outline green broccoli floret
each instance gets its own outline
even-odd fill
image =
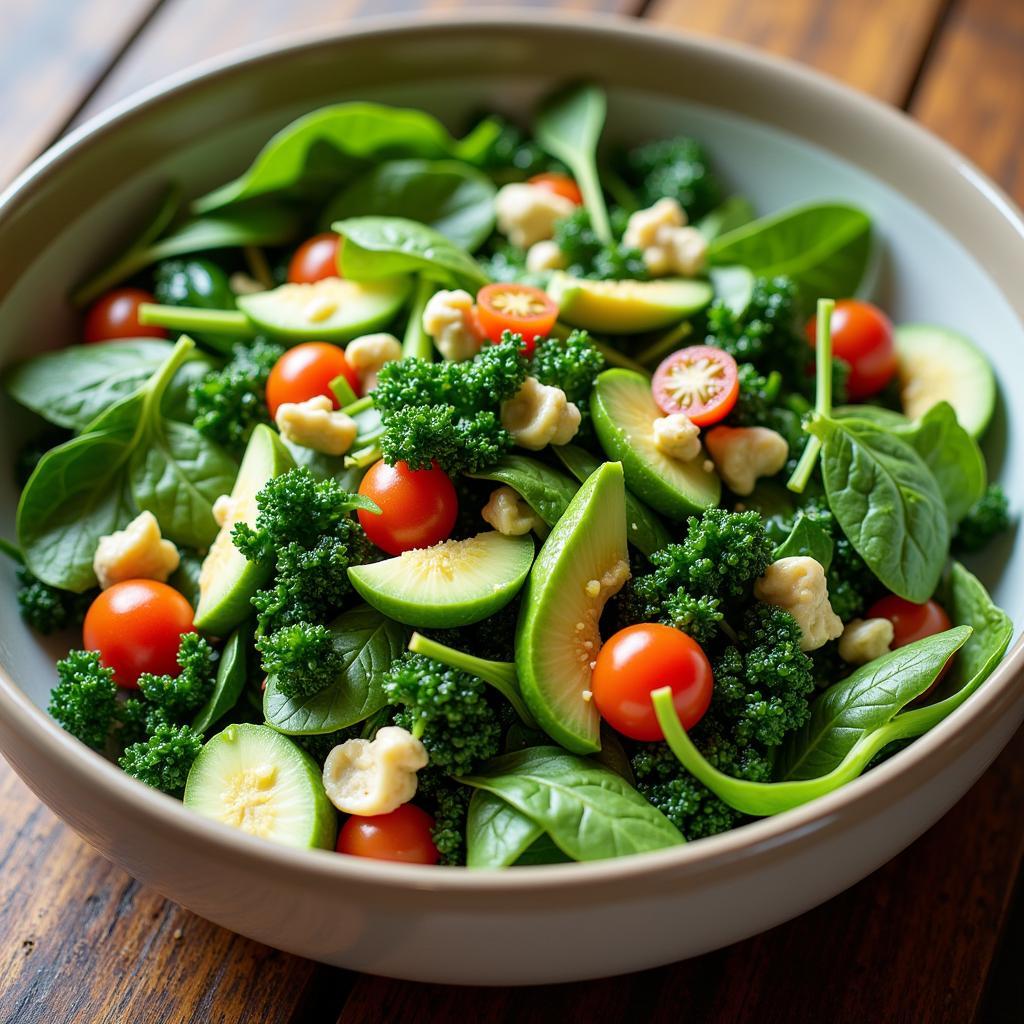
[[[452,775],[466,775],[481,761],[494,756],[499,750],[501,731],[499,718],[487,699],[487,684],[480,678],[448,667],[422,655],[407,653],[393,664],[382,681],[389,704],[401,706],[394,716],[394,722],[421,739],[428,752],[431,764]]]
[[[450,475],[483,470],[500,459],[512,447],[511,436],[501,424],[497,414],[489,410],[481,411],[468,417],[459,417],[456,408],[450,405],[408,407],[389,417],[386,431],[380,441],[382,456],[390,465],[403,461],[412,469],[428,468],[434,461]]]
[[[265,395],[266,383],[271,370],[284,351],[282,345],[257,337],[248,344],[235,344],[231,360],[223,367],[210,372],[190,390],[190,401],[196,429],[205,436],[236,450],[243,448],[256,424],[270,422]]]
[[[499,115],[488,114],[479,120],[495,121],[500,129],[495,138],[486,151],[480,155],[476,162],[484,169],[493,172],[508,170],[516,173],[509,176],[510,181],[533,175],[552,168],[553,162],[536,143],[526,138],[518,126]]]
[[[58,682],[50,694],[49,713],[64,729],[89,746],[95,749],[102,749],[113,725],[117,708],[117,690],[112,669],[102,666],[98,652],[75,650],[56,663]]]
[[[166,724],[159,726],[148,740],[135,743],[126,748],[118,763],[125,772],[148,785],[171,795],[180,796],[184,790],[190,768],[203,747],[202,735],[187,725],[177,727]]]
[[[710,166],[708,156],[702,145],[692,138],[677,137],[652,142],[632,149],[621,159],[621,170],[624,178],[634,189],[642,206],[650,206],[663,197],[676,198],[686,211],[691,221],[700,218],[722,202],[724,195],[721,185]]]
[[[349,537],[324,537],[310,550],[294,542],[279,551],[273,583],[253,596],[252,603],[258,613],[258,621],[262,633],[285,626],[305,622],[325,620],[335,613],[350,590],[346,567],[354,563]],[[362,534],[350,524],[352,534]]]
[[[695,597],[681,587],[663,601],[660,608],[661,620],[686,633],[699,643],[704,645],[717,635],[724,617],[719,598],[703,595]]]
[[[581,412],[587,409],[590,394],[597,376],[605,367],[605,358],[592,342],[587,332],[575,330],[564,340],[550,338],[538,344],[530,364],[530,374],[544,384],[559,387],[566,395],[568,401],[575,403]]]
[[[997,482],[988,486],[982,498],[971,507],[959,525],[955,538],[955,544],[958,549],[969,552],[978,551],[990,542],[992,538],[1008,529],[1010,525],[1009,503],[1006,494]]]
[[[592,227],[589,214],[584,207],[580,207],[567,217],[555,222],[554,239],[565,259],[567,273],[575,277],[602,280],[618,280],[625,279],[646,280],[649,276],[641,251],[623,246],[620,242],[605,243],[598,237]]]
[[[453,866],[465,865],[466,857],[466,822],[472,790],[434,767],[429,766],[418,774],[416,801],[424,804],[434,819],[432,838],[440,856],[439,864]]]
[[[332,634],[326,626],[301,622],[277,630],[258,639],[255,644],[262,656],[262,667],[267,674],[275,677],[279,688],[286,696],[297,698],[312,696],[337,679],[344,665],[344,658],[334,645]]]
[[[95,596],[95,591],[78,594],[56,588],[39,580],[26,567],[19,567],[16,572],[19,588],[17,594],[19,610],[23,619],[30,627],[43,634],[50,634],[67,627],[80,624],[91,602]]]
[[[176,676],[144,673],[139,676],[138,689],[150,705],[161,710],[169,721],[183,719],[203,705],[209,699],[213,688],[219,654],[211,646],[208,641],[197,633],[186,633],[181,638],[177,659],[180,670]]]

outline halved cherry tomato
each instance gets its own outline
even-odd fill
[[[831,320],[831,332],[834,355],[849,364],[850,371],[847,383],[847,393],[851,400],[859,401],[878,393],[890,382],[897,370],[897,359],[893,339],[893,325],[884,313],[871,303],[853,299],[845,299],[837,302]],[[806,334],[812,346],[816,346],[816,319],[812,318],[806,326]]]
[[[482,332],[486,338],[495,343],[499,343],[505,330],[521,334],[525,343],[524,354],[528,357],[533,354],[536,337],[546,338],[552,329],[558,316],[558,306],[542,289],[526,285],[513,283],[494,283],[483,287],[477,295],[476,316]]]
[[[892,622],[894,629],[894,639],[890,647],[895,649],[947,630],[951,628],[951,622],[947,613],[936,601],[930,600],[922,604],[915,604],[895,595],[890,594],[874,603],[866,613],[866,618],[885,618]]]
[[[372,816],[351,816],[340,830],[336,848],[339,853],[375,859],[420,864],[437,864],[439,855],[431,834],[434,824],[434,818],[413,804],[405,804],[390,813]]]
[[[736,403],[739,392],[738,368],[736,362],[728,353],[710,346],[690,346],[668,356],[658,367],[653,375],[652,388],[655,402],[665,414],[683,413],[695,424],[702,427],[719,422],[731,412]]]
[[[359,378],[346,358],[342,348],[325,342],[307,342],[296,346],[285,352],[275,364],[268,377],[266,389],[266,398],[271,417],[275,416],[279,406],[284,403],[299,403],[319,395],[330,397],[337,408],[338,403],[329,385],[337,376],[344,376],[355,393],[359,395]]]
[[[528,179],[528,183],[545,189],[553,193],[569,200],[578,206],[583,204],[582,194],[574,179],[567,175],[554,172],[543,172]]]
[[[139,305],[156,302],[153,295],[141,289],[133,288],[119,288],[106,293],[87,310],[83,327],[83,341],[88,343],[125,338],[147,337],[166,338],[168,333],[162,327],[140,325],[138,318]]]
[[[396,555],[415,548],[428,547],[447,539],[454,527],[458,512],[458,498],[451,480],[435,463],[432,468],[412,470],[403,461],[390,466],[382,460],[374,464],[364,476],[359,488],[359,493],[375,502],[382,511],[379,515],[359,509],[358,518],[370,541],[390,554]]]
[[[312,237],[298,247],[290,260],[287,276],[288,283],[312,283],[327,278],[340,276],[338,261],[341,237],[334,232],[325,232]]]
[[[114,670],[115,683],[122,687],[136,690],[139,676],[144,672],[176,676],[179,671],[177,656],[182,634],[193,632],[193,609],[185,597],[167,584],[147,579],[134,579],[117,583],[101,592],[90,606],[83,624],[83,645],[85,649],[99,651],[102,664]]]
[[[628,627],[617,632],[601,647],[592,676],[593,699],[600,713],[612,728],[630,738],[643,741],[656,741],[664,738],[653,708],[650,695],[654,690],[667,685],[672,688],[674,705],[684,728],[689,730],[699,722],[709,706],[713,688],[712,668],[701,647],[685,633],[666,625],[647,623]]]

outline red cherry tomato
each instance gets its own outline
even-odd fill
[[[707,346],[690,346],[668,356],[656,369],[652,382],[654,401],[665,414],[683,413],[696,425],[704,427],[721,421],[731,412],[736,403],[739,392],[738,367],[732,356],[722,350]]]
[[[545,172],[529,178],[528,183],[545,189],[553,193],[569,200],[578,206],[583,204],[582,194],[574,179],[567,175],[553,172]]]
[[[340,830],[336,850],[340,853],[373,859],[432,865],[438,863],[439,855],[431,835],[434,821],[430,815],[412,804],[405,804],[390,813],[372,816],[351,816]]]
[[[850,400],[859,401],[878,393],[890,382],[897,370],[897,359],[893,339],[893,327],[887,316],[873,304],[853,299],[845,299],[837,302],[831,319],[831,331],[834,355],[844,360],[851,367],[846,387]],[[806,326],[806,334],[812,346],[816,345],[816,319],[812,318]]]
[[[672,688],[674,705],[684,729],[689,730],[699,722],[709,706],[713,688],[713,674],[710,664],[701,647],[687,634],[666,625],[647,623],[627,627],[614,634],[601,648],[592,676],[593,699],[602,716],[612,728],[630,738],[643,741],[662,740],[664,736],[658,723],[650,697],[654,690],[667,685]]]
[[[454,527],[458,511],[457,495],[451,480],[436,464],[428,469],[410,470],[404,461],[391,466],[380,460],[370,468],[360,484],[359,493],[373,500],[382,511],[379,515],[359,509],[358,518],[369,539],[388,554],[397,555],[411,549],[431,546],[448,538]]]
[[[102,664],[113,669],[116,683],[123,688],[136,689],[139,675],[146,672],[176,676],[178,672],[177,656],[182,634],[193,632],[193,610],[186,598],[167,584],[147,579],[135,579],[117,583],[100,593],[90,606],[83,623],[83,644],[86,649],[99,651]]]
[[[119,288],[106,293],[91,306],[86,313],[83,329],[83,340],[87,343],[125,338],[149,337],[166,338],[168,333],[161,327],[140,325],[138,318],[139,306],[145,303],[155,303],[155,297],[144,290],[133,288]]]
[[[287,280],[291,283],[312,283],[327,278],[340,276],[338,260],[341,237],[333,232],[325,232],[312,237],[300,245],[292,256],[288,269]]]
[[[296,346],[285,352],[275,364],[267,378],[266,397],[271,417],[275,416],[279,406],[284,403],[299,403],[319,395],[330,397],[337,408],[338,404],[329,385],[337,376],[344,376],[355,393],[359,395],[359,378],[340,347],[324,342],[307,342]]]
[[[476,316],[481,330],[486,338],[495,343],[500,342],[502,333],[506,330],[521,334],[525,343],[525,354],[530,357],[534,350],[536,337],[546,338],[554,326],[558,313],[558,306],[543,290],[531,286],[513,283],[495,283],[483,287],[477,295]]]
[[[894,639],[890,647],[895,649],[947,630],[951,628],[951,622],[947,613],[936,601],[930,600],[922,604],[915,604],[895,595],[889,595],[874,603],[866,614],[866,618],[886,618],[892,622],[894,629]]]

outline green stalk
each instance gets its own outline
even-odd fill
[[[817,309],[816,394],[814,413],[815,418],[827,418],[832,413],[832,355],[831,318],[835,305],[833,299],[819,299]],[[821,448],[821,440],[815,436],[811,436],[786,487],[795,493],[803,493],[815,468]]]
[[[273,276],[264,252],[259,246],[250,245],[244,247],[243,252],[250,275],[267,290],[272,289],[274,285]]]
[[[666,332],[636,355],[636,361],[645,366],[658,362],[664,357],[676,350],[680,345],[693,332],[693,325],[688,321],[684,321]]]
[[[0,553],[4,554],[20,565],[24,565],[24,559],[20,549],[14,544],[0,536]]]
[[[415,291],[403,340],[403,358],[418,358],[425,361],[432,361],[434,354],[433,341],[423,328],[422,323],[423,313],[427,304],[437,289],[436,284],[424,277],[420,277]]]
[[[256,334],[255,328],[244,313],[232,310],[216,310],[148,303],[139,306],[138,318],[141,325],[156,326],[184,332],[210,333],[233,337],[249,338]]]
[[[366,468],[380,460],[381,456],[380,447],[373,445],[368,447],[360,449],[344,457],[344,464],[345,468]]]
[[[607,343],[598,340],[591,336],[590,341],[602,354],[610,365],[636,371],[648,377],[651,375],[649,370],[638,362]]]

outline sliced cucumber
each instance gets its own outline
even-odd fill
[[[560,306],[560,319],[573,326],[608,334],[633,334],[665,328],[690,316],[707,306],[713,297],[713,288],[707,281],[673,278],[645,281],[626,280],[600,281],[574,278],[560,271],[552,276],[546,290]]]
[[[919,324],[899,326],[894,333],[899,367],[901,399],[904,411],[910,419],[918,419],[939,402],[946,401],[952,406],[962,427],[975,438],[980,437],[988,426],[995,408],[997,390],[994,373],[986,356],[965,336],[941,327]]]
[[[326,278],[311,284],[286,284],[272,290],[238,297],[237,304],[256,327],[272,334],[288,338],[342,341],[386,327],[396,316],[408,298],[412,284],[412,278],[403,276],[364,282],[358,282],[337,278]]]
[[[442,542],[431,547],[411,550],[391,559],[349,568],[348,574],[353,586],[366,602],[393,620],[418,628],[445,628],[469,625],[492,615],[511,601],[522,586],[533,562],[534,546],[531,536],[509,537],[492,530],[464,540]]]
[[[324,790],[320,769],[310,756],[285,736],[266,726],[251,724],[232,724],[207,742],[190,770],[185,789],[184,804],[202,815],[281,844],[301,848],[333,848],[336,835],[337,815]]]
[[[600,648],[599,622],[605,603],[629,577],[626,512],[623,467],[618,463],[605,463],[586,480],[545,542],[535,562],[524,594],[516,635],[516,664],[522,695],[541,727],[555,740],[575,753],[588,753],[600,750],[600,718],[594,703],[587,696],[591,688],[592,664]]]
[[[610,459],[621,461],[627,483],[632,491],[656,510],[671,518],[680,519],[718,504],[721,492],[720,480],[714,470],[707,468],[705,459],[700,458],[684,463],[666,456],[656,447],[652,422],[662,415],[653,398],[649,379],[637,372],[616,368],[600,373],[592,393],[590,406],[596,432],[602,447]]]
[[[221,527],[202,564],[199,575],[199,598],[194,620],[196,628],[223,637],[252,613],[251,598],[269,577],[269,568],[249,561],[236,549],[231,536],[234,525],[239,521],[254,525],[257,514],[256,495],[268,481],[293,467],[294,461],[277,434],[266,425],[260,424],[255,428],[247,446],[231,495],[230,517]]]

